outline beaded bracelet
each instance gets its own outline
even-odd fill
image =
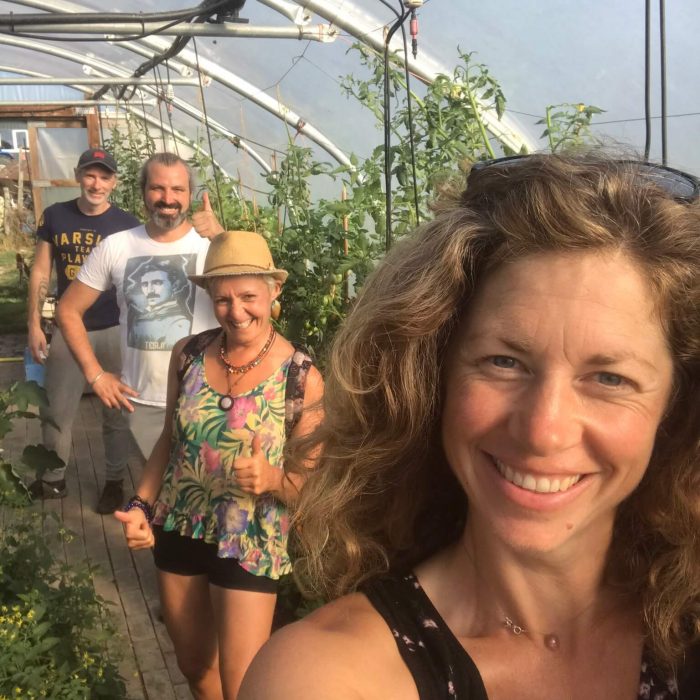
[[[133,495],[129,500],[123,510],[127,512],[136,508],[142,511],[149,525],[153,519],[153,510],[151,505],[144,499],[137,495]]]

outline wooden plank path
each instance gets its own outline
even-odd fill
[[[123,654],[120,671],[126,683],[129,700],[188,700],[192,698],[187,683],[177,667],[172,646],[164,625],[159,619],[159,606],[155,568],[150,550],[133,552],[126,546],[121,524],[113,516],[100,516],[94,509],[104,481],[104,454],[101,432],[99,399],[90,395],[84,395],[73,428],[73,447],[66,474],[68,493],[67,498],[36,503],[31,507],[56,512],[67,528],[77,536],[65,545],[63,555],[68,563],[87,559],[91,565],[99,567],[94,576],[95,590],[108,601],[120,635],[119,645]],[[38,420],[16,421],[13,432],[4,439],[3,446],[6,455],[16,465],[25,445],[40,443],[40,429]],[[132,440],[124,491],[128,497],[140,477],[143,460]],[[0,377],[0,384],[7,386],[10,382]],[[25,478],[29,482],[32,476],[26,473]]]

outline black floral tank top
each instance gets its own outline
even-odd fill
[[[402,658],[414,678],[418,691],[420,700],[489,700],[478,668],[436,610],[413,573],[403,574],[391,574],[375,579],[364,586],[362,591],[390,628]],[[642,658],[638,700],[691,700],[691,696],[680,697],[675,680],[666,680],[656,673],[645,653]],[[693,696],[692,700],[700,700],[700,696]]]

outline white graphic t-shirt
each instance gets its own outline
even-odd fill
[[[113,284],[116,288],[120,317],[122,364],[122,381],[139,392],[134,402],[163,407],[166,401],[167,375],[171,351],[175,343],[185,336],[218,326],[209,295],[186,278],[190,274],[201,274],[209,242],[192,229],[183,237],[175,241],[161,242],[151,239],[143,225],[111,235],[102,241],[85,260],[77,276],[78,281],[102,292]]]

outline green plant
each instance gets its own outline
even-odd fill
[[[590,129],[592,117],[605,111],[592,105],[565,103],[547,106],[545,118],[536,123],[547,125],[540,137],[546,137],[551,152],[557,152],[562,150],[573,149],[593,143],[595,139]]]
[[[139,184],[139,175],[143,164],[149,157],[155,153],[155,143],[148,130],[132,116],[128,114],[123,129],[116,126],[112,128],[110,135],[104,142],[104,147],[111,152],[119,166],[119,182],[113,193],[111,198],[114,204],[143,220],[145,216],[142,194]]]
[[[54,552],[62,552],[64,543],[73,537],[63,528],[55,513],[38,513],[20,509],[31,501],[27,490],[11,463],[3,460],[0,464],[0,503],[3,507],[4,525],[0,532],[0,697],[65,699],[100,698],[114,700],[125,697],[125,686],[116,669],[114,650],[107,644],[116,632],[106,610],[106,602],[95,593],[90,566],[86,563],[68,565],[55,559]],[[0,393],[0,442],[8,434],[16,418],[35,419],[39,414],[29,410],[30,406],[42,407],[47,404],[46,391],[35,382],[16,382]],[[23,448],[22,459],[24,466],[40,475],[63,464],[56,454],[41,445],[30,445]]]
[[[30,406],[45,407],[48,403],[46,391],[33,380],[28,382],[15,382],[6,390],[0,391],[0,444],[12,427],[15,418],[38,419],[40,414],[28,410]],[[27,505],[31,500],[27,490],[12,464],[0,458],[0,504],[15,506]],[[66,466],[58,456],[55,451],[46,449],[43,445],[29,445],[24,448],[21,459],[24,466],[40,477],[44,471]]]
[[[460,52],[460,61],[451,75],[440,75],[419,94],[411,90],[412,109],[409,114],[405,75],[393,58],[389,70],[392,100],[391,114],[392,150],[392,215],[395,235],[399,237],[416,226],[418,216],[422,221],[430,217],[429,204],[443,181],[466,167],[467,163],[493,157],[499,152],[509,153],[507,146],[488,133],[484,121],[484,110],[491,110],[500,118],[505,112],[506,98],[499,84],[484,65],[473,61],[473,54]],[[383,57],[368,47],[359,44],[354,46],[369,74],[367,80],[348,75],[341,84],[346,95],[357,99],[375,115],[379,126],[383,121]],[[376,147],[368,159],[359,165],[357,175],[350,179],[353,191],[358,183],[371,187],[377,205],[369,210],[377,232],[383,239],[385,224],[384,201],[382,190],[384,163],[384,144]],[[416,213],[412,156],[409,137],[411,127],[413,134],[418,213]]]
[[[312,200],[309,183],[313,178],[322,177],[334,179],[346,169],[332,170],[328,164],[315,161],[310,149],[297,146],[290,141],[287,152],[277,171],[270,174],[267,179],[270,189],[268,202],[261,204],[245,199],[240,192],[236,181],[220,176],[218,184],[214,180],[210,158],[200,155],[194,160],[203,190],[208,191],[214,210],[229,230],[255,230],[266,237],[276,262],[290,273],[281,297],[282,314],[277,326],[286,337],[309,346],[322,366],[327,347],[351,300],[350,285],[361,283],[375,262],[380,250],[367,225],[366,209],[358,206],[362,194],[354,201]],[[358,193],[367,192],[358,184]]]
[[[6,334],[26,332],[27,316],[27,280],[20,282],[17,267],[16,258],[17,248],[0,252],[0,333]],[[30,256],[29,249],[23,248],[19,250],[28,262]]]
[[[53,552],[62,550],[63,544],[73,536],[63,529],[56,515],[16,510],[0,533],[0,697],[43,698],[74,700],[85,698],[116,700],[125,697],[125,686],[115,666],[116,652],[110,641],[116,632],[103,599],[95,594],[91,570],[87,564],[66,564],[55,560]],[[49,527],[48,518],[54,521]]]
[[[361,285],[381,251],[377,237],[369,230],[366,212],[351,195],[345,200],[312,200],[309,185],[312,178],[322,176],[333,178],[346,172],[344,167],[332,172],[329,165],[313,161],[310,149],[290,144],[286,156],[277,172],[267,177],[271,188],[270,203],[274,209],[281,212],[279,233],[268,236],[272,251],[290,273],[281,298],[283,306],[282,329],[289,337],[300,340],[314,349],[322,364],[329,344],[351,302],[351,285]]]

